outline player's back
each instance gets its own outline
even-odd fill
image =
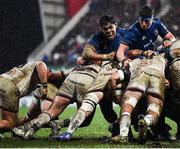
[[[5,73],[4,72],[1,76],[5,79],[7,79],[11,81],[16,85],[20,92],[20,96],[22,96],[26,94],[29,90],[32,87],[30,86],[34,86],[34,84],[37,84],[38,79],[39,81],[37,73],[35,68],[36,64],[35,62],[31,62],[24,65],[21,65],[17,67],[15,67]],[[34,78],[34,82],[31,82],[31,80],[33,80]]]
[[[72,72],[69,74],[88,74],[92,76],[94,78],[96,78],[98,71],[99,73],[100,67],[100,66],[96,64],[88,64],[90,65],[85,65],[78,67]]]
[[[145,71],[150,74],[155,75],[157,73],[164,76],[165,67],[166,65],[166,61],[163,55],[155,55],[157,56],[153,56],[153,58],[149,59],[146,58],[142,59],[135,59],[131,62],[130,63],[130,70],[132,74],[135,73],[137,73],[133,75],[135,75],[143,71]]]

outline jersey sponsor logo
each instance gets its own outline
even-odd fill
[[[145,36],[143,36],[142,39],[143,40],[147,39],[147,37]]]
[[[73,81],[75,80],[67,79],[69,82],[80,85],[81,86],[85,86],[85,85],[79,82]]]
[[[146,48],[152,43],[148,43],[144,45],[144,48]]]
[[[152,40],[151,41],[150,39],[148,43],[144,45],[144,48],[146,48],[151,45],[155,45]]]
[[[158,30],[156,28],[154,31],[154,35],[157,36],[158,36]]]

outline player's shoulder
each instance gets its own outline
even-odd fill
[[[98,39],[102,37],[103,35],[104,34],[100,31],[91,36],[93,38]]]
[[[131,25],[128,29],[125,30],[125,35],[123,36],[130,38],[132,37],[133,38],[137,36],[139,36],[140,32],[141,32],[137,22],[135,22],[135,23]]]
[[[140,32],[141,29],[139,24],[137,20],[136,22],[135,22],[128,28],[127,32],[131,33],[135,33],[135,34]]]
[[[118,27],[117,26],[117,30],[116,28],[117,32],[123,32],[127,30],[126,28]]]
[[[158,18],[154,18],[153,20],[153,24],[158,25],[162,23],[160,19]]]
[[[96,41],[96,42],[100,40],[101,39],[103,35],[102,36],[102,32],[98,32],[94,34],[88,39],[88,42]]]
[[[127,29],[121,27],[117,27],[116,31],[117,33],[117,35],[124,35]]]

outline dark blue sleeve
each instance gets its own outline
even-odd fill
[[[88,41],[87,44],[88,44],[92,46],[93,46],[96,50],[99,45],[99,43],[97,35],[92,36]]]
[[[121,43],[125,44],[129,46],[131,46],[133,44],[137,41],[137,35],[135,34],[136,33],[130,30],[126,30],[124,35],[121,41]]]
[[[159,34],[162,38],[169,32],[162,22],[158,19],[157,18],[157,22]]]
[[[125,36],[124,35],[126,31],[126,29],[124,28],[118,28],[119,33],[120,31],[121,36]]]

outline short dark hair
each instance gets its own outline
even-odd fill
[[[116,22],[113,16],[109,15],[104,15],[106,16],[102,16],[100,19],[99,24],[102,28],[103,25],[107,25],[108,23],[115,24]]]
[[[149,6],[146,6],[142,7],[139,13],[139,16],[144,17],[152,17],[154,12],[153,9],[152,10]]]

